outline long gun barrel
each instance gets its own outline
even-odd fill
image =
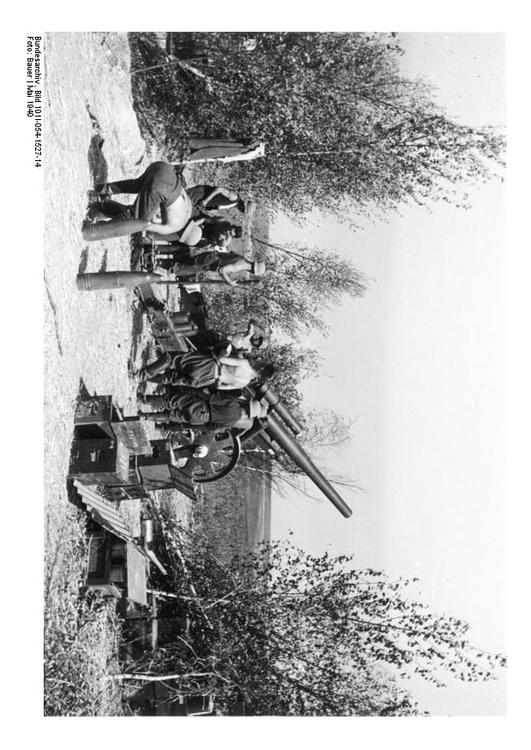
[[[266,383],[261,383],[256,389],[256,398],[260,400],[265,399],[272,407],[271,411],[274,411],[296,436],[301,433],[303,429],[299,422],[292,416],[285,406],[281,403],[280,398],[276,392]]]
[[[290,434],[286,431],[281,423],[274,413],[270,413],[267,418],[267,424],[265,431],[307,475],[340,512],[346,519],[352,515],[352,511],[322,474],[302,448]]]

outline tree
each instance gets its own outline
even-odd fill
[[[198,82],[184,99],[178,73],[172,86],[179,88],[179,101],[174,101],[169,83],[158,101],[162,119],[176,147],[179,133],[237,139],[261,137],[267,144],[267,157],[223,169],[226,181],[250,191],[268,207],[301,214],[313,207],[345,217],[349,214],[388,211],[411,201],[422,204],[439,199],[460,203],[466,200],[467,184],[488,179],[503,163],[504,138],[489,127],[474,128],[452,121],[434,101],[429,87],[420,80],[408,80],[400,73],[399,60],[403,53],[395,34],[331,33],[289,33],[255,33],[256,47],[249,53],[241,43],[241,34],[215,33],[193,34],[194,44],[207,51],[211,88],[198,90]]]
[[[352,425],[352,420],[344,417],[343,415],[326,408],[320,409],[311,409],[307,410],[304,416],[304,425],[305,429],[300,441],[303,446],[312,454],[318,450],[325,448],[333,448],[344,444],[350,440]]]
[[[320,357],[315,350],[292,343],[283,344],[272,342],[264,349],[255,354],[252,359],[255,366],[259,368],[270,363],[275,369],[275,374],[271,381],[271,384],[289,410],[293,412],[296,418],[302,418],[301,407],[302,398],[298,389],[300,381],[317,376],[320,366]]]
[[[364,276],[349,261],[340,257],[338,253],[317,248],[309,248],[299,244],[277,245],[256,238],[254,257],[266,260],[267,271],[260,287],[247,291],[238,292],[222,287],[210,287],[205,292],[209,308],[209,316],[213,326],[228,330],[246,325],[250,316],[263,321],[269,329],[276,329],[291,337],[317,329],[325,335],[329,329],[322,315],[333,304],[339,303],[344,296],[356,297],[364,294],[366,287]]]
[[[505,664],[504,655],[487,653],[467,640],[468,624],[453,617],[437,615],[410,594],[417,580],[390,580],[382,571],[355,569],[353,557],[312,556],[286,543],[269,544],[224,564],[212,553],[206,538],[198,532],[186,535],[170,524],[165,527],[165,547],[158,552],[170,570],[176,593],[182,592],[182,606],[186,606],[196,624],[195,637],[183,643],[183,639],[154,656],[152,674],[173,674],[178,691],[188,687],[215,695],[217,707],[226,714],[243,701],[247,713],[270,715],[401,715],[418,713],[418,708],[407,688],[407,680],[416,674],[437,685],[442,685],[448,674],[460,680],[491,680]],[[193,580],[197,596],[191,597],[187,588],[183,593],[183,580]],[[182,557],[186,557],[186,571],[182,567]]]
[[[299,334],[318,330],[326,335],[330,330],[322,314],[334,303],[338,303],[343,296],[362,296],[365,290],[364,278],[349,261],[342,259],[338,254],[298,245],[286,246],[273,245],[262,240],[257,242],[256,257],[266,258],[268,270],[260,288],[238,291],[222,287],[208,287],[204,290],[209,312],[209,326],[227,332],[245,329],[250,318],[257,320],[272,334],[267,345],[251,358],[258,367],[268,363],[274,365],[276,372],[272,384],[288,408],[300,415],[301,397],[297,389],[301,379],[318,375],[320,362],[317,352],[309,347],[303,347],[293,341]],[[285,343],[278,343],[279,332],[285,342],[287,336],[292,340]]]
[[[267,254],[267,264],[269,271],[264,280],[262,294],[268,300],[267,309],[269,323],[292,336],[298,333],[308,333],[312,330],[318,330],[325,334],[330,330],[322,317],[332,304],[338,304],[344,296],[356,297],[364,294],[366,288],[363,276],[351,263],[332,251],[324,251],[317,248],[271,246],[273,250]],[[275,247],[280,248],[275,253]]]

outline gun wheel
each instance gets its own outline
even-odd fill
[[[233,433],[230,429],[215,433],[213,442],[210,447],[208,455],[203,458],[196,458],[192,459],[192,466],[191,477],[194,482],[201,483],[206,483],[215,481],[227,475],[236,466],[241,454],[241,444],[238,436]]]

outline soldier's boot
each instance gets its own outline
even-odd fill
[[[137,390],[137,394],[138,396],[146,394],[147,388],[149,383],[155,383],[157,386],[157,388],[153,390],[152,395],[163,395],[167,393],[166,384],[162,379],[166,376],[160,375],[149,379],[141,381],[138,385]]]
[[[92,190],[88,190],[88,196],[94,198],[105,197],[110,195],[128,192],[122,185],[128,186],[128,182],[134,183],[137,181],[133,180],[134,181],[124,181],[101,183],[97,183]],[[135,189],[133,192],[139,192],[134,185]]]
[[[151,364],[144,367],[140,374],[141,379],[145,380],[161,374],[172,364],[172,357],[169,353],[165,353]]]
[[[165,393],[164,386],[168,384],[168,376],[166,373],[162,373],[162,374],[151,377],[146,378],[141,381],[138,386],[137,392],[145,392],[146,385],[149,383],[154,383],[161,387]]]
[[[149,405],[158,413],[162,410],[167,410],[168,406],[168,400],[166,396],[150,395],[145,395],[140,397],[140,401],[144,404]]]
[[[88,191],[88,196],[89,200],[93,200],[98,201],[112,194],[112,191],[108,183],[99,183],[94,186],[94,188]]]
[[[139,417],[145,420],[158,422],[162,422],[170,419],[171,415],[170,409],[169,411],[168,409],[156,412],[147,412],[139,411],[138,413]]]

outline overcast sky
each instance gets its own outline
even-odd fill
[[[284,536],[291,528],[296,542],[312,551],[354,552],[359,564],[385,569],[393,575],[419,576],[423,595],[435,608],[471,622],[473,642],[490,650],[505,650],[505,590],[503,426],[503,360],[504,187],[496,181],[471,191],[471,211],[436,204],[430,212],[415,206],[354,234],[328,217],[315,217],[311,235],[280,219],[273,231],[274,241],[301,239],[345,254],[371,281],[365,297],[347,302],[327,315],[333,331],[327,340],[313,335],[308,341],[327,358],[321,377],[306,382],[303,393],[308,406],[326,406],[355,419],[351,444],[323,458],[323,463],[356,479],[364,491],[345,495],[355,513],[347,521],[325,500],[317,504],[303,497],[273,498],[272,535]],[[402,65],[409,76],[421,75],[437,85],[439,101],[455,119],[474,125],[504,125],[504,39],[502,35],[416,34],[401,36],[406,52]],[[436,714],[497,714],[505,712],[505,680],[483,685],[452,683],[448,689],[417,688],[421,705]]]

